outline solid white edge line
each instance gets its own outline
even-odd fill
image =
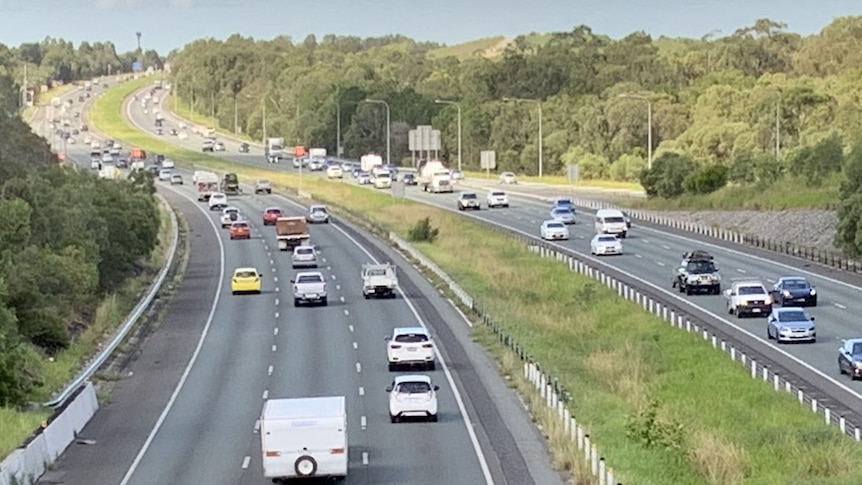
[[[478,460],[487,485],[493,485],[495,484],[489,467],[486,458],[476,435],[472,421],[467,412],[461,395],[448,366],[435,346],[434,350],[436,358],[440,364],[452,391],[455,400],[463,419],[464,424]],[[406,295],[401,288],[398,288],[398,292],[413,314],[419,324],[428,331],[426,324],[411,301]],[[357,247],[369,257],[376,264],[380,263],[371,253],[350,235],[335,224],[333,227],[340,232]],[[364,462],[366,455],[363,454]]]
[[[174,192],[192,202],[206,217],[215,233],[219,246],[220,255],[219,260],[219,277],[216,292],[211,304],[211,308],[196,347],[180,379],[166,405],[144,443],[121,481],[119,485],[127,485],[140,464],[171,410],[184,386],[193,367],[200,353],[210,328],[220,299],[225,271],[225,248],[219,231],[209,214],[192,198],[174,189]]]
[[[470,328],[473,328],[473,324],[467,316],[460,309],[452,299],[448,298],[447,299],[447,300],[450,304],[457,312],[465,322]]]

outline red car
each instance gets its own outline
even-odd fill
[[[230,239],[251,239],[250,231],[250,227],[248,223],[244,221],[233,222],[230,228]]]
[[[283,216],[281,209],[276,207],[270,207],[265,210],[263,214],[263,225],[275,225],[278,218]]]

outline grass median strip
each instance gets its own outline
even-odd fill
[[[149,260],[142,265],[142,272],[137,276],[130,279],[114,293],[106,297],[96,309],[94,318],[87,329],[73,341],[69,348],[61,352],[52,360],[43,360],[41,374],[43,382],[35,398],[40,402],[48,400],[80,371],[82,365],[99,350],[102,344],[111,336],[142,297],[154,278],[166,261],[167,251],[171,238],[171,228],[169,216],[164,208],[160,206],[161,225],[159,235],[158,244]],[[52,411],[41,408],[27,411],[18,410],[2,407],[0,413],[0,460],[21,445],[50,415]]]
[[[572,412],[586,425],[623,482],[645,485],[746,484],[858,485],[862,472],[862,460],[857,445],[798,404],[792,396],[775,392],[696,336],[675,329],[588,278],[573,273],[556,261],[541,259],[510,238],[487,231],[463,217],[439,209],[362,188],[306,177],[302,188],[324,201],[335,202],[404,237],[417,222],[428,217],[440,231],[437,241],[415,245],[473,295],[548,371],[560,378],[573,395]],[[118,115],[123,96],[108,92],[95,106],[99,120],[114,120],[96,125],[98,129],[119,140],[140,144],[142,148],[170,153],[178,162],[234,171],[244,180],[267,177],[277,186],[296,188],[298,180],[295,174],[245,167],[164,144],[153,137],[133,131]]]

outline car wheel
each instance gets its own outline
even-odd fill
[[[438,422],[438,417],[435,413],[434,415],[430,415],[428,418],[428,421],[433,422]]]
[[[843,375],[847,373],[844,370],[842,365],[841,364],[840,359],[838,362],[838,369],[840,374]]]
[[[363,296],[365,297],[363,298],[367,300],[370,299],[370,294],[364,294]]]
[[[816,297],[812,299],[810,303],[810,306],[815,307],[817,306],[817,299]]]
[[[388,365],[388,370],[391,372],[395,372],[399,369],[398,368],[397,364],[393,363],[390,362]]]
[[[232,295],[236,295],[239,293],[236,291],[232,291]]]
[[[693,291],[691,287],[686,286],[685,290],[685,294],[688,296],[692,295],[693,293]]]
[[[323,300],[322,298],[321,305],[324,306],[328,306],[328,302],[326,298],[324,298]]]
[[[428,371],[434,371],[436,368],[436,363],[432,361],[432,362],[427,363],[426,367]]]
[[[768,340],[772,340],[773,336],[772,338],[771,329],[770,331],[768,327],[767,330],[767,338]]]
[[[728,306],[728,310],[727,308],[728,314],[732,315],[734,312],[733,308],[731,307],[733,306]]]
[[[294,301],[294,307],[299,307],[300,305],[300,300],[295,298]]]
[[[737,310],[736,312],[735,312],[738,319],[744,318],[743,317],[743,313]]]
[[[390,414],[390,422],[393,423],[398,423],[398,417]]]
[[[307,455],[303,455],[298,458],[295,462],[295,466],[294,467],[295,471],[298,476],[306,477],[313,476],[317,472],[318,466],[317,462],[312,457]]]

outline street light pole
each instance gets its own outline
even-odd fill
[[[539,151],[538,156],[538,175],[540,179],[543,175],[543,131],[542,108],[542,104],[541,100],[518,98],[508,98],[503,98],[503,102],[512,102],[516,103],[527,102],[531,102],[538,105],[538,147]]]
[[[651,170],[653,157],[652,156],[653,144],[652,131],[653,133],[652,124],[652,107],[651,100],[645,96],[626,93],[625,94],[621,94],[617,97],[624,98],[638,99],[647,102],[648,114],[648,170]]]
[[[458,155],[458,171],[462,171],[462,113],[460,103],[454,101],[442,100],[438,99],[434,102],[438,104],[452,105],[456,106],[457,110],[457,133]]]
[[[383,100],[373,99],[367,99],[364,101],[368,103],[383,104],[386,109],[386,155],[387,165],[391,165],[391,160],[390,156],[391,152],[391,133],[390,106],[387,102]]]

